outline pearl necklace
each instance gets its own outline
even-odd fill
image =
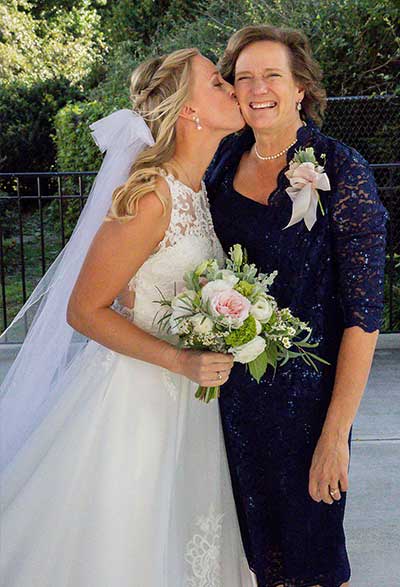
[[[268,161],[277,159],[285,154],[290,148],[296,144],[297,140],[297,137],[295,141],[294,141],[288,146],[283,150],[279,152],[276,154],[267,156],[263,156],[258,152],[256,143],[254,144],[255,152],[256,156],[261,160]],[[306,126],[306,124],[303,120],[303,126]]]
[[[294,141],[288,146],[283,150],[277,153],[277,154],[265,156],[260,155],[257,149],[257,145],[256,144],[254,145],[255,151],[256,156],[260,159],[264,161],[268,161],[277,159],[285,154],[290,148],[296,144],[297,140],[297,139]]]

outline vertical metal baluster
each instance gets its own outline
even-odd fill
[[[23,232],[22,209],[21,203],[20,184],[19,177],[16,178],[17,194],[18,208],[19,226],[20,248],[21,273],[22,282],[23,300],[25,302],[27,298],[26,289],[26,277],[25,266],[24,251]]]
[[[44,230],[43,219],[43,207],[41,189],[40,176],[37,176],[37,185],[38,203],[40,222],[40,229],[41,251],[41,257],[42,275],[44,275],[46,271],[45,248]]]
[[[5,271],[4,269],[5,265],[4,261],[3,240],[3,231],[0,226],[0,275],[1,283],[2,303],[3,325],[4,330],[8,327],[7,312],[6,291],[5,284]]]
[[[79,199],[80,199],[80,211],[82,211],[84,206],[83,197],[83,190],[82,181],[82,177],[80,174],[78,177]]]
[[[18,175],[16,178],[17,196],[18,206],[19,226],[20,248],[21,274],[22,283],[23,303],[25,303],[27,299],[26,282],[26,273],[24,253],[23,227],[22,214],[22,209],[20,187],[20,181]],[[25,335],[27,334],[28,328],[27,316],[25,312],[24,317]]]
[[[65,239],[64,220],[63,201],[62,186],[61,179],[61,175],[57,175],[58,191],[59,208],[60,216],[61,234],[62,244],[62,248],[64,248],[65,244]]]

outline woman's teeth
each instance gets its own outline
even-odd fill
[[[278,104],[274,101],[267,101],[269,102],[257,103],[251,102],[250,104],[250,108],[255,109],[262,109],[269,108],[269,109],[273,108]]]

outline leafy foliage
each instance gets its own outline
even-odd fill
[[[52,136],[55,130],[53,121],[56,113],[69,101],[84,100],[87,87],[99,83],[103,69],[103,55],[107,49],[100,27],[100,16],[87,0],[60,7],[54,2],[31,3],[26,0],[0,1],[0,120],[2,131],[0,138],[0,171],[35,170],[51,169],[54,164],[56,151]]]
[[[53,120],[56,114],[69,100],[76,100],[84,98],[78,88],[71,86],[68,80],[63,77],[56,80],[49,79],[29,85],[16,81],[6,85],[0,85],[0,126],[2,130],[0,134],[0,171],[15,171],[50,170],[54,164],[56,149],[52,137],[54,130]]]
[[[56,139],[58,150],[58,167],[64,171],[73,171],[78,170],[93,171],[97,170],[101,161],[101,155],[91,136],[89,124],[107,114],[104,105],[96,101],[91,102],[86,102],[69,104],[59,111],[55,118],[56,130]]]
[[[102,58],[102,54],[106,48],[103,35],[100,29],[100,17],[96,10],[92,8],[87,0],[82,0],[69,6],[60,7],[56,5],[48,12],[42,12],[35,18],[32,13],[32,4],[26,0],[15,0],[7,1],[1,0],[0,7],[1,34],[0,41],[0,75],[5,84],[17,81],[29,85],[51,79],[66,78],[71,84],[83,87],[83,80],[90,75],[93,69]]]
[[[394,69],[400,58],[400,39],[396,27],[398,8],[396,0],[316,0],[311,3],[305,0],[199,0],[145,0],[141,2],[100,0],[68,0],[60,5],[56,0],[0,0],[0,73],[3,80],[0,98],[2,118],[6,125],[7,155],[2,169],[21,163],[21,151],[24,147],[24,140],[30,142],[25,159],[29,169],[48,168],[54,161],[54,147],[50,138],[54,133],[53,119],[55,111],[69,102],[87,100],[92,106],[85,107],[80,114],[83,125],[90,120],[90,111],[95,100],[102,105],[95,109],[102,115],[128,103],[129,74],[138,62],[151,55],[168,52],[181,47],[196,46],[206,55],[215,60],[221,55],[230,35],[245,24],[264,23],[300,28],[309,36],[314,52],[324,69],[326,86],[330,95],[346,95],[400,92],[400,85]],[[75,158],[75,137],[66,133],[65,126],[57,131],[58,166],[68,162],[69,167],[91,168],[93,157],[88,136],[83,156]],[[41,87],[45,93],[45,107],[39,104]],[[37,133],[35,120],[41,120],[43,132]],[[32,114],[30,121],[25,109],[28,100]],[[65,115],[57,120],[63,125],[64,117],[74,112],[68,108]],[[11,138],[14,133],[27,138],[19,140]],[[39,152],[39,137],[46,147]],[[50,80],[54,81],[54,86],[40,86]],[[31,95],[21,87],[33,88]],[[58,140],[62,133],[63,143]],[[21,126],[15,124],[20,118]]]

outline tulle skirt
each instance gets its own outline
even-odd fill
[[[219,417],[217,402],[205,405],[194,399],[195,385],[187,379],[160,368],[113,352],[91,341],[74,360],[62,382],[63,390],[59,400],[6,470],[1,485],[2,502],[0,568],[1,585],[5,587],[250,587],[254,584],[244,556],[237,522]]]

